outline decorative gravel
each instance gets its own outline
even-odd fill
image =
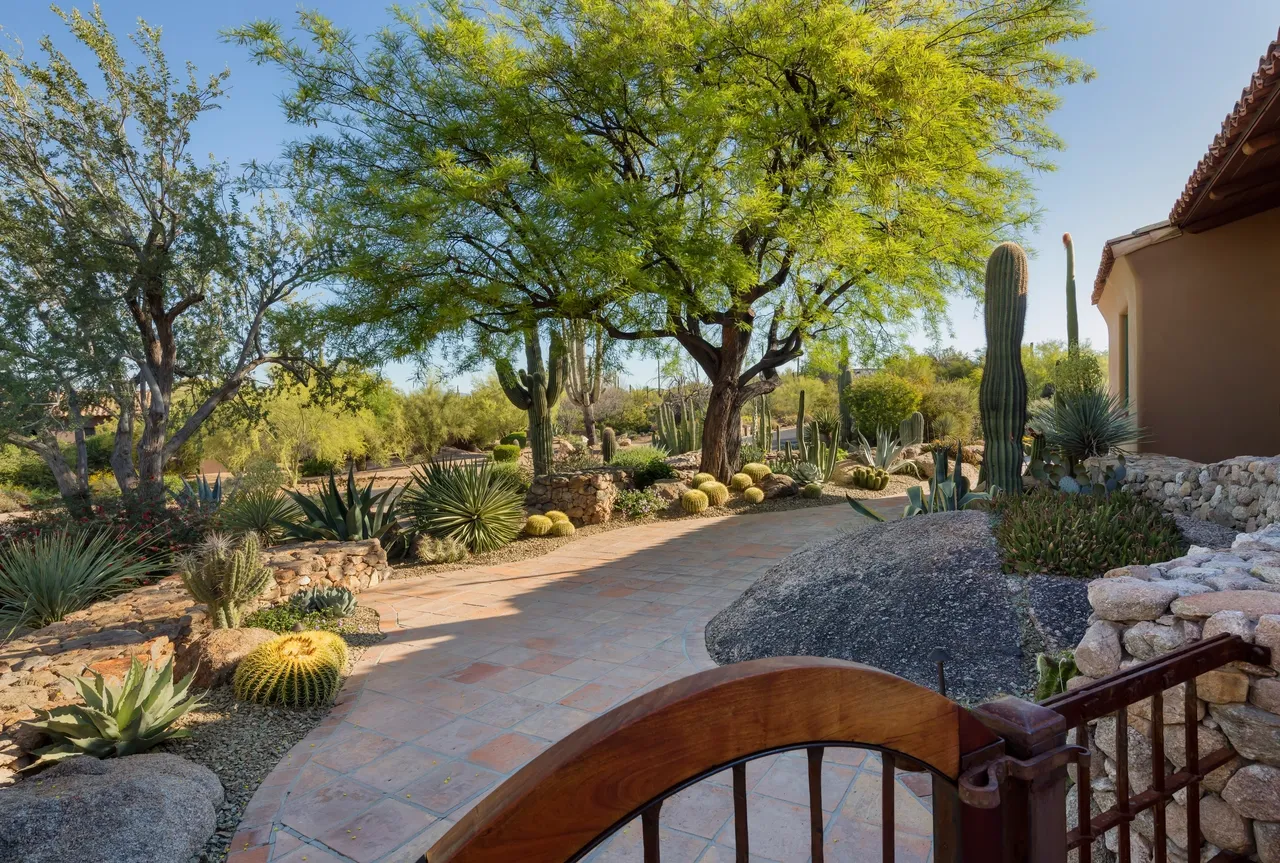
[[[218,814],[218,828],[201,853],[191,858],[191,863],[225,860],[242,814],[258,787],[279,760],[323,720],[330,708],[301,711],[236,701],[229,685],[209,690],[204,699],[208,706],[185,717],[177,723],[192,730],[192,738],[167,742],[159,750],[172,752],[207,767],[217,774],[227,797]],[[382,640],[377,611],[359,605],[340,632],[350,649],[350,663],[354,663],[366,649]]]

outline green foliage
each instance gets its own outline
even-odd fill
[[[345,619],[338,616],[335,610],[331,609],[304,613],[288,602],[280,605],[264,607],[244,617],[241,624],[244,627],[253,627],[265,629],[280,634],[306,630],[321,630],[333,632],[342,632],[346,627]]]
[[[1105,390],[1105,376],[1099,356],[1085,346],[1059,360],[1054,370],[1052,381],[1054,385],[1056,398],[1076,398],[1095,391]]]
[[[665,461],[667,454],[665,450],[650,446],[634,446],[620,449],[611,465],[631,472],[633,483],[637,489],[643,490],[660,480],[676,477],[676,471]]]
[[[38,628],[56,622],[96,601],[134,587],[151,573],[158,561],[149,555],[139,556],[138,548],[147,544],[147,536],[138,538],[138,544],[126,542],[114,531],[73,531],[61,529],[42,532],[28,539],[9,541],[0,546],[0,626],[6,630],[15,626]]]
[[[234,534],[255,533],[269,543],[277,541],[283,534],[282,524],[290,524],[301,517],[301,512],[294,500],[282,493],[274,487],[260,487],[247,491],[238,490],[229,503],[224,506],[219,514],[223,527]]]
[[[1027,380],[1029,397],[1033,399],[1043,396],[1046,384],[1056,386],[1057,370],[1072,356],[1065,342],[1058,340],[1049,340],[1022,346],[1022,359]],[[1087,341],[1078,346],[1078,356],[1082,358],[1078,368],[1069,372],[1070,377],[1082,376],[1087,380],[1095,377],[1083,358],[1092,358],[1104,386],[1106,381],[1107,354],[1093,349]]]
[[[466,546],[459,540],[452,538],[441,539],[424,535],[420,535],[415,538],[412,548],[414,556],[421,564],[450,564],[463,561],[469,556]]]
[[[403,503],[406,511],[413,519],[417,530],[430,536],[457,539],[473,553],[483,553],[502,547],[517,537],[523,522],[523,495],[515,491],[505,479],[496,475],[488,463],[477,467],[433,465],[415,470]]]
[[[523,530],[527,535],[534,536],[543,536],[548,534],[554,522],[549,518],[544,515],[538,514],[533,514],[526,519]]]
[[[282,635],[257,647],[242,659],[236,669],[233,686],[237,699],[263,704],[309,709],[331,703],[337,693],[347,660],[347,646],[338,634],[322,631],[306,631]]]
[[[911,382],[922,390],[926,390],[935,383],[937,376],[937,369],[934,360],[927,354],[918,353],[912,349],[908,348],[903,352],[890,357],[885,360],[882,367],[883,371],[895,375]]]
[[[678,413],[671,404],[664,402],[659,407],[654,433],[654,442],[672,455],[677,455],[698,449],[701,445],[704,413],[698,410],[691,399],[685,399],[680,402]]]
[[[499,444],[494,447],[493,452],[493,460],[496,462],[513,462],[518,460],[521,452],[521,448],[513,444]]]
[[[921,393],[917,386],[904,378],[889,373],[878,373],[855,378],[841,394],[842,401],[852,417],[856,429],[866,434],[874,434],[879,428],[894,430],[920,407]]]
[[[651,490],[623,490],[619,492],[615,501],[615,510],[623,513],[626,518],[633,519],[656,513],[664,508],[664,502]]]
[[[696,514],[705,510],[709,504],[709,499],[707,494],[697,489],[690,489],[682,494],[680,501],[682,509],[687,513],[692,514]]]
[[[1026,495],[998,497],[996,507],[999,517],[995,530],[1006,570],[1023,573],[1050,573],[1090,579],[1118,566],[1153,563],[1178,558],[1188,549],[1176,525],[1155,503],[1121,490],[1107,496],[1071,494],[1039,489]]]
[[[1073,473],[1076,464],[1090,458],[1110,455],[1119,451],[1122,445],[1138,440],[1141,436],[1141,430],[1123,402],[1099,387],[1074,395],[1066,395],[1036,402],[1029,424],[1033,431],[1043,436],[1047,447],[1066,461],[1068,473]]]
[[[1036,654],[1037,681],[1035,691],[1035,699],[1038,703],[1068,690],[1068,682],[1079,674],[1074,658],[1073,651],[1068,650],[1052,656],[1042,653]]]
[[[198,510],[208,513],[217,511],[222,505],[224,496],[221,476],[216,477],[211,485],[206,476],[202,474],[197,479],[196,485],[192,486],[185,478],[181,479],[182,487],[179,492],[171,494],[176,503],[182,508]]]
[[[517,462],[502,462],[491,465],[491,473],[494,482],[505,484],[523,498],[531,486],[532,476],[531,468],[525,467]]]
[[[500,443],[504,445],[514,445],[521,449],[525,446],[527,439],[527,435],[516,433],[511,433],[502,437]]]
[[[58,707],[51,710],[36,709],[37,719],[23,723],[52,737],[52,743],[33,752],[38,758],[27,770],[36,769],[66,758],[86,755],[99,758],[120,757],[143,753],[168,740],[190,737],[189,730],[172,728],[174,722],[203,705],[197,696],[188,694],[192,674],[174,683],[172,656],[159,671],[135,657],[120,686],[108,685],[101,674],[90,672],[92,679],[80,676],[64,677],[75,689],[83,703]]]
[[[806,396],[806,411],[831,412],[838,410],[838,395],[833,382],[824,381],[820,378],[789,373],[781,375],[780,384],[768,396],[768,406],[772,418],[776,423],[791,424],[796,422],[799,414],[799,401],[801,392]]]
[[[752,504],[758,504],[764,501],[765,497],[764,491],[756,486],[745,490],[743,496],[745,500]]]
[[[873,449],[867,439],[859,431],[858,440],[862,457],[866,464],[878,471],[888,474],[905,473],[920,475],[914,461],[901,459],[904,447],[895,440],[887,429],[881,428],[877,435],[877,446]]]
[[[261,565],[259,540],[256,533],[246,533],[238,545],[230,536],[212,532],[194,551],[179,558],[178,567],[184,585],[193,598],[207,605],[210,619],[215,628],[238,628],[245,607],[256,600],[270,583],[272,570]]]
[[[920,408],[925,420],[929,438],[935,440],[948,440],[961,436],[967,438],[972,434],[978,414],[978,389],[969,380],[938,381],[923,391]]]
[[[354,595],[349,589],[339,586],[319,586],[304,588],[293,594],[288,602],[303,615],[318,612],[329,616],[348,617],[355,613],[357,603]]]
[[[924,494],[918,485],[907,488],[908,504],[904,507],[903,517],[928,514],[937,512],[963,510],[975,504],[989,502],[992,498],[991,493],[970,491],[970,482],[963,474],[961,459],[954,461],[954,472],[948,475],[948,457],[946,448],[939,448],[933,451],[934,471],[929,480],[928,495]]]
[[[301,492],[292,491],[288,493],[306,520],[282,520],[277,522],[289,537],[304,540],[327,540],[348,541],[381,538],[395,527],[399,500],[396,484],[375,494],[373,490],[373,477],[362,490],[356,484],[353,463],[349,468],[345,490],[339,490],[333,472],[329,474],[327,487],[322,487],[318,504]]]
[[[987,266],[985,302],[985,326],[987,346],[983,375],[979,393],[979,403],[985,447],[984,460],[988,483],[1007,494],[1016,496],[1022,493],[1023,448],[1022,441],[1027,422],[1027,382],[1021,360],[1023,335],[1026,315],[1029,273],[1026,253],[1015,242],[1000,244],[991,254]]]

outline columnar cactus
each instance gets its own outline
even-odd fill
[[[605,464],[611,463],[616,453],[617,446],[616,435],[614,431],[611,427],[606,427],[603,431],[602,435],[601,450],[602,458]]]
[[[840,427],[837,445],[852,439],[854,432],[854,419],[851,411],[843,395],[847,388],[852,384],[853,376],[846,363],[841,363],[838,381],[837,400],[839,405],[840,417]]]
[[[684,400],[681,404],[679,417],[677,418],[675,408],[665,403],[660,406],[655,434],[656,441],[672,456],[696,450],[701,446],[702,424],[692,400]]]
[[[806,462],[811,462],[810,453],[810,447],[805,440],[805,390],[800,390],[796,428],[796,433],[800,460]]]
[[[900,424],[899,437],[900,443],[905,446],[922,444],[925,431],[925,420],[922,412],[916,411]]]
[[[256,533],[245,534],[239,545],[228,535],[212,533],[198,546],[195,553],[183,556],[178,563],[179,572],[186,588],[193,598],[207,606],[209,618],[215,628],[234,628],[238,626],[243,612],[270,584],[272,577],[271,570],[261,565],[259,540]]]
[[[1066,297],[1067,301],[1067,323],[1068,347],[1069,353],[1075,353],[1078,349],[1079,340],[1074,263],[1074,251],[1072,239],[1070,233],[1064,233],[1062,238],[1067,257]]]
[[[997,247],[989,258],[986,271],[985,325],[987,344],[985,363],[979,394],[979,401],[985,445],[984,456],[988,484],[1006,493],[1016,494],[1022,492],[1023,437],[1027,416],[1027,385],[1021,357],[1021,349],[1027,306],[1028,264],[1025,252],[1016,243],[1006,242]]]
[[[558,332],[552,332],[550,351],[550,368],[544,364],[540,340],[536,327],[525,330],[525,344],[527,369],[516,372],[507,358],[499,359],[495,365],[500,384],[510,401],[517,407],[528,412],[528,442],[532,452],[534,474],[541,475],[550,473],[553,460],[553,441],[551,413],[562,392],[566,373],[566,352]]]

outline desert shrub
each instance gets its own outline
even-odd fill
[[[244,617],[241,626],[266,629],[279,634],[283,634],[297,631],[299,627],[303,630],[320,630],[334,632],[342,631],[347,622],[333,608],[306,612],[288,602],[281,605],[262,608]]]
[[[226,530],[238,534],[252,532],[257,534],[269,543],[278,541],[283,534],[282,523],[293,521],[301,517],[301,513],[295,502],[274,487],[261,486],[244,493],[237,490],[230,502],[221,509],[219,517]]]
[[[514,445],[522,449],[526,444],[527,440],[527,435],[520,433],[510,433],[501,438],[500,443],[504,445]]]
[[[374,493],[372,479],[361,489],[355,479],[354,466],[349,464],[345,487],[340,488],[333,473],[328,474],[328,484],[322,484],[318,497],[314,500],[301,492],[295,491],[287,492],[301,514],[301,518],[279,522],[287,537],[309,541],[325,540],[350,541],[388,538],[395,535],[397,527],[397,510],[400,494],[396,485]]]
[[[515,490],[507,479],[495,475],[491,465],[476,467],[433,465],[417,470],[403,499],[403,507],[413,519],[417,530],[434,537],[458,539],[473,553],[487,552],[508,544],[519,534],[524,522],[523,495]]]
[[[626,518],[634,519],[660,511],[664,508],[664,502],[651,490],[624,490],[619,492],[615,502],[615,510],[623,513]]]
[[[29,505],[31,501],[30,495],[26,492],[21,490],[10,488],[0,488],[0,513],[18,512],[22,510],[25,505]]]
[[[517,462],[501,462],[490,465],[492,481],[504,483],[523,496],[530,488],[533,476],[531,467],[526,467]]]
[[[150,575],[157,563],[149,557],[139,555],[137,546],[120,540],[110,532],[64,530],[42,533],[0,549],[0,630],[16,626],[41,627],[60,620],[98,600],[134,587]]]
[[[933,438],[952,439],[959,435],[967,438],[971,433],[978,414],[978,391],[965,380],[937,382],[923,390],[919,410],[924,416],[929,430]]]
[[[874,436],[880,427],[895,431],[903,421],[919,408],[921,400],[921,391],[908,380],[888,373],[880,373],[855,378],[841,395],[841,399],[852,415],[857,428],[869,437]]]
[[[500,463],[517,461],[520,458],[521,446],[514,444],[502,444],[496,445],[493,449],[493,460]]]
[[[995,508],[999,516],[995,531],[1006,570],[1021,573],[1049,573],[1085,578],[1094,577],[1119,566],[1160,562],[1181,556],[1188,548],[1174,522],[1153,502],[1120,490],[1105,497],[1040,490],[1029,494],[999,496]]]
[[[552,473],[566,473],[603,466],[603,460],[598,456],[593,454],[586,448],[581,448],[563,455],[559,455],[554,458],[552,469]]]
[[[810,419],[818,412],[838,413],[838,399],[834,382],[828,383],[819,378],[792,374],[782,375],[781,383],[769,395],[768,401],[770,413],[775,421],[790,423],[795,421],[798,413],[800,392],[805,392],[806,415]]]
[[[619,449],[610,466],[621,468],[630,472],[636,489],[644,490],[659,480],[673,478],[676,474],[675,470],[665,462],[666,452],[659,447],[647,446],[635,446]]]
[[[337,470],[339,466],[334,459],[314,456],[309,456],[300,463],[299,474],[303,477],[318,477],[327,475]]]
[[[1105,389],[1106,377],[1101,364],[1102,358],[1088,347],[1080,347],[1074,353],[1069,352],[1059,360],[1053,371],[1052,381],[1057,395],[1065,397],[1079,396],[1092,391]]]

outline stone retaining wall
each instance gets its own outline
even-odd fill
[[[270,548],[263,552],[263,563],[273,569],[274,584],[262,597],[273,602],[288,597],[303,587],[332,585],[346,587],[354,593],[375,587],[391,573],[386,553],[377,539],[342,543],[327,541],[297,543]]]
[[[563,511],[577,526],[606,522],[611,519],[618,491],[629,487],[629,477],[626,471],[619,468],[600,467],[569,473],[535,477],[526,496],[526,506],[531,513],[542,513],[552,510]]]
[[[1089,585],[1092,620],[1074,655],[1082,675],[1070,682],[1072,688],[1171,651],[1187,643],[1227,632],[1273,649],[1270,668],[1240,663],[1200,676],[1196,681],[1199,752],[1204,755],[1230,744],[1238,755],[1206,777],[1200,792],[1201,825],[1206,844],[1200,859],[1211,859],[1218,850],[1228,850],[1265,863],[1280,863],[1280,636],[1280,524],[1238,535],[1231,549],[1212,550],[1193,546],[1186,557],[1150,566],[1132,566],[1114,570]],[[1163,722],[1167,773],[1184,766],[1184,686],[1165,691],[1163,716],[1153,718],[1149,701],[1129,707],[1128,745],[1131,793],[1139,793],[1151,786],[1151,722]],[[1110,716],[1093,724],[1089,742],[1096,761],[1091,783],[1098,812],[1115,804],[1116,721]],[[1167,807],[1169,860],[1186,861],[1186,788]],[[1149,814],[1134,821],[1134,860],[1149,860],[1154,821]],[[1114,830],[1105,838],[1108,849],[1116,850]]]
[[[1243,456],[1208,465],[1158,454],[1140,454],[1127,458],[1128,474],[1124,484],[1127,488],[1159,503],[1168,511],[1218,523],[1240,531],[1251,532],[1280,520],[1280,484],[1277,480],[1280,456],[1266,457]]]

